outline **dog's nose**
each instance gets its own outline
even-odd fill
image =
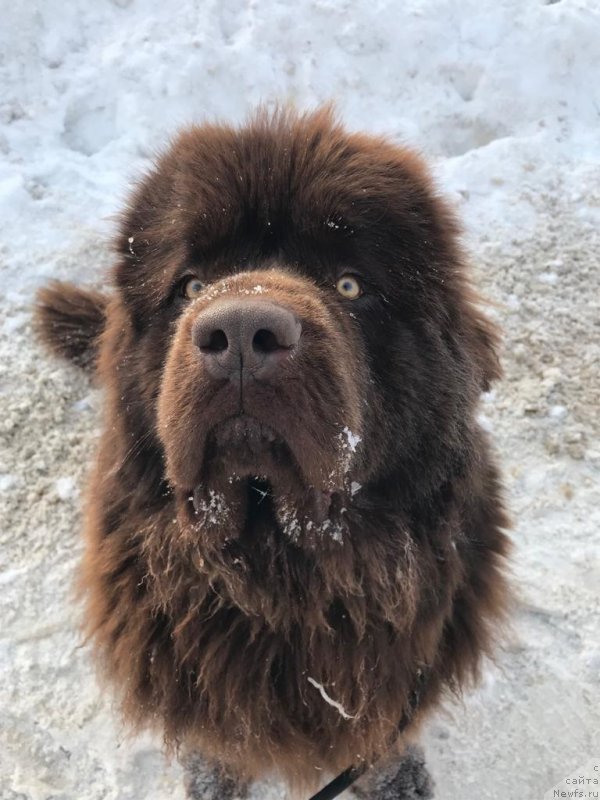
[[[205,366],[213,376],[239,380],[250,374],[260,380],[268,379],[275,374],[283,362],[293,354],[300,340],[301,324],[291,310],[269,301],[244,299],[228,300],[224,299],[213,304],[199,314],[192,328],[192,341],[201,352]]]

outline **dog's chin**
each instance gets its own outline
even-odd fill
[[[181,494],[186,522],[226,543],[236,539],[251,542],[254,536],[277,536],[295,544],[315,544],[323,534],[338,541],[342,538],[346,508],[344,493],[311,485],[304,476],[289,445],[273,428],[252,417],[241,415],[229,419],[216,426],[208,436],[200,482]]]

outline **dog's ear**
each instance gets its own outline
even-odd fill
[[[93,369],[96,360],[99,338],[104,329],[108,296],[94,289],[81,288],[68,282],[55,281],[37,291],[34,313],[34,325],[37,336],[56,354],[70,360],[84,369]]]

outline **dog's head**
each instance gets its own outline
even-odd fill
[[[195,127],[180,135],[137,189],[123,219],[117,243],[119,258],[114,274],[116,292],[108,304],[99,365],[108,387],[115,429],[115,465],[138,456],[138,480],[151,470],[176,496],[179,525],[200,538],[217,560],[239,561],[241,547],[250,553],[259,541],[275,536],[279,547],[308,548],[342,546],[353,511],[429,495],[462,469],[469,454],[472,414],[477,396],[498,373],[492,330],[474,306],[463,271],[454,217],[435,192],[419,158],[378,138],[347,134],[326,110],[302,117],[288,113],[262,114],[241,130],[218,126]]]

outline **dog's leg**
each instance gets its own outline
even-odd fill
[[[217,766],[207,764],[202,757],[196,754],[187,754],[181,761],[184,771],[184,783],[188,800],[243,800],[247,795],[247,786],[241,783],[234,777],[230,775],[223,769]]]
[[[419,747],[411,746],[401,755],[377,764],[359,781],[353,789],[354,794],[362,800],[429,800],[434,797],[433,792],[433,782],[426,768],[423,751]]]

